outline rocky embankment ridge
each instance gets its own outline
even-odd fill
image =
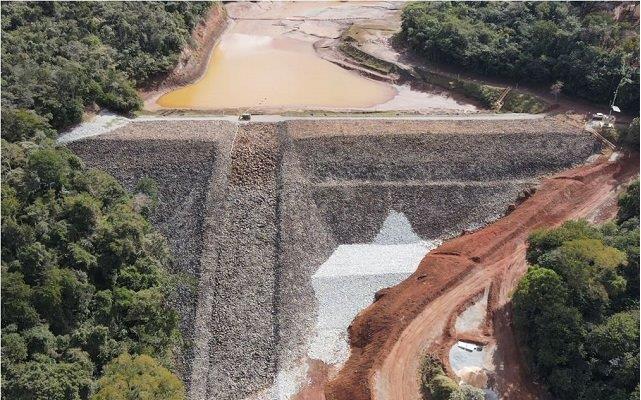
[[[192,399],[236,399],[260,393],[265,397],[287,397],[299,390],[306,371],[297,367],[313,358],[307,348],[314,335],[319,307],[310,278],[340,244],[372,243],[391,210],[405,215],[417,235],[424,240],[444,238],[480,226],[503,215],[520,194],[529,190],[543,176],[583,162],[598,149],[595,139],[564,119],[545,118],[533,120],[295,120],[267,123],[241,123],[211,120],[133,122],[106,134],[68,144],[90,166],[109,171],[131,190],[141,177],[152,177],[159,185],[159,204],[151,219],[168,238],[174,254],[174,270],[188,277],[175,296],[175,306],[181,313],[183,335],[189,345],[182,353],[182,373]]]

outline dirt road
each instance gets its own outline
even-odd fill
[[[536,398],[536,389],[524,375],[513,335],[509,326],[509,295],[526,269],[525,258],[526,240],[531,231],[538,228],[556,226],[569,219],[584,218],[599,220],[612,216],[616,210],[616,190],[638,173],[638,159],[613,162],[602,159],[595,163],[566,171],[543,181],[536,193],[517,207],[512,213],[483,229],[449,241],[426,256],[415,273],[402,283],[381,293],[377,301],[359,315],[350,326],[351,356],[337,377],[326,386],[326,398],[331,399],[420,399],[418,379],[418,367],[421,355],[430,350],[441,355],[452,341],[446,328],[453,315],[483,288],[494,283],[489,309],[491,321],[490,332],[497,344],[497,389],[504,399],[523,399]]]

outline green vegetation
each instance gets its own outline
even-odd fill
[[[37,145],[32,142],[12,143],[2,140],[2,331],[3,393],[11,398],[24,398],[25,392],[38,399],[87,399],[94,380],[101,372],[104,365],[122,353],[148,354],[171,366],[171,352],[178,339],[176,314],[165,306],[166,292],[170,289],[167,268],[170,258],[165,241],[134,208],[133,199],[114,178],[102,172],[85,168],[80,159],[64,148],[56,148],[44,141]]]
[[[146,355],[142,355],[132,358],[129,354],[124,353],[106,367],[105,375],[98,381],[98,390],[91,400],[178,400],[185,398],[185,392],[182,382],[169,371],[152,358]]]
[[[620,212],[616,222],[610,222],[598,227],[583,221],[569,221],[557,229],[537,231],[530,236],[527,259],[532,266],[519,284],[513,298],[515,327],[524,345],[532,369],[556,399],[631,399],[638,390],[639,360],[639,182],[635,181],[620,199]]]
[[[426,355],[421,362],[420,375],[421,389],[424,399],[429,400],[483,400],[485,396],[483,391],[465,384],[459,385],[452,379],[447,376],[439,359],[432,355]]]
[[[578,2],[572,3],[546,2],[421,2],[408,5],[403,11],[402,38],[414,50],[430,61],[454,64],[486,76],[502,77],[543,87],[549,87],[558,82],[562,83],[562,91],[567,94],[606,104],[610,102],[615,89],[619,87],[617,103],[621,108],[636,113],[639,106],[639,39],[638,23],[631,15],[615,20],[612,8],[618,4],[601,2]]]
[[[620,145],[633,151],[639,151],[640,141],[640,135],[639,116],[633,120],[629,126],[617,133],[617,138]]]
[[[96,399],[183,399],[182,383],[165,367],[172,367],[172,350],[178,346],[177,316],[165,303],[173,282],[167,271],[170,260],[167,244],[145,218],[158,201],[156,183],[146,177],[139,184],[134,198],[111,176],[101,171],[89,169],[67,149],[52,143],[57,130],[79,122],[85,107],[95,105],[126,113],[141,106],[135,88],[172,69],[189,37],[189,33],[209,7],[210,3],[2,3],[2,188],[2,388],[6,398],[44,400],[88,399],[95,393]]]
[[[505,88],[483,84],[469,80],[462,79],[428,70],[419,68],[417,71],[421,78],[427,83],[441,87],[463,95],[477,101],[483,106],[489,109],[494,108],[501,95]],[[537,97],[515,90],[511,90],[507,95],[500,110],[507,112],[540,113],[546,111],[549,107],[549,105]]]
[[[189,42],[191,29],[198,23],[211,4],[203,2],[115,2],[111,3],[97,2],[70,3],[58,2],[4,2],[1,7],[2,23],[2,100],[3,104],[2,123],[16,125],[20,122],[6,122],[17,117],[23,119],[28,116],[4,111],[21,109],[34,111],[57,130],[80,122],[85,107],[93,104],[123,113],[140,109],[141,102],[134,88],[170,71],[177,62],[180,51]]]
[[[396,67],[394,64],[375,57],[361,50],[354,45],[348,42],[343,42],[339,47],[340,51],[357,61],[366,67],[383,74],[387,75],[394,71]]]

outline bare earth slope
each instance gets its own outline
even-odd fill
[[[328,399],[419,399],[418,368],[421,355],[428,351],[442,352],[443,345],[447,340],[446,329],[451,317],[482,288],[494,283],[490,304],[495,335],[499,348],[497,356],[502,369],[498,371],[498,388],[505,399],[522,399],[535,398],[534,390],[523,376],[513,336],[508,325],[509,295],[526,269],[525,258],[526,240],[530,232],[537,228],[555,226],[569,219],[582,218],[600,219],[612,215],[619,186],[638,173],[638,160],[627,159],[619,162],[599,161],[593,164],[572,169],[544,180],[536,194],[526,200],[510,214],[484,229],[449,241],[426,256],[415,273],[402,283],[379,294],[378,300],[360,314],[350,326],[351,356],[337,377],[326,386],[325,394]]]

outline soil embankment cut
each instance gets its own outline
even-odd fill
[[[402,283],[379,294],[376,302],[359,314],[350,327],[351,356],[335,380],[329,383],[325,392],[328,399],[366,400],[420,399],[418,371],[421,356],[428,351],[438,353],[443,359],[456,339],[449,335],[456,316],[481,290],[492,285],[488,318],[493,322],[487,340],[497,342],[495,364],[501,366],[496,372],[496,389],[506,399],[535,399],[535,389],[531,387],[531,379],[524,377],[514,337],[509,326],[509,294],[528,267],[525,262],[526,239],[531,231],[538,228],[556,226],[569,219],[613,216],[616,209],[616,194],[619,187],[638,173],[638,160],[626,159],[612,162],[602,159],[595,163],[569,170],[544,180],[535,194],[518,206],[507,216],[479,231],[450,240],[426,256],[415,273]]]

